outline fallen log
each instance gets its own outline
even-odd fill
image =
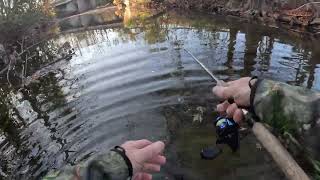
[[[277,164],[281,169],[289,180],[310,180],[310,179],[302,169],[292,157],[289,153],[282,145],[276,137],[270,133],[262,123],[256,122],[253,126],[252,130],[255,135],[272,157]]]
[[[298,164],[286,149],[280,142],[263,124],[259,122],[255,122],[252,118],[251,114],[247,111],[243,110],[244,115],[245,113],[245,118],[249,123],[253,123],[252,131],[256,137],[261,143],[272,157],[273,159],[285,175],[289,180],[310,180],[310,179],[304,171]]]

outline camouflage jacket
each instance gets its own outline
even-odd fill
[[[300,160],[304,162],[306,161],[311,164],[319,175],[320,170],[320,142],[319,144],[320,136],[320,93],[318,92],[301,87],[293,86],[284,83],[267,80],[259,80],[256,89],[254,96],[251,103],[258,118],[263,122],[271,126],[275,133],[278,134],[283,143],[294,156],[302,159]]]
[[[55,171],[48,174],[43,180],[125,180],[129,178],[129,171],[126,163],[122,156],[115,152],[111,151],[109,153],[103,154],[94,158],[93,160],[86,164],[81,164],[74,166],[66,166],[63,170],[59,171]]]

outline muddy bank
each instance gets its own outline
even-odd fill
[[[246,19],[260,21],[272,26],[278,26],[282,25],[286,28],[298,33],[308,34],[316,36],[320,36],[320,2],[310,2],[307,0],[237,0],[203,0],[199,1],[193,0],[166,0],[167,6],[171,8],[185,9],[204,12],[212,14],[220,14],[229,15],[246,18]]]

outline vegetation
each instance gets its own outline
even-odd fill
[[[35,29],[43,28],[44,25],[48,23],[48,21],[54,16],[54,12],[51,8],[48,0],[0,0],[0,43],[5,44],[14,44],[17,40],[21,40],[25,36],[36,35]]]
[[[53,7],[50,4],[50,0],[0,0],[0,75],[6,76],[7,81],[11,86],[10,77],[11,73],[16,77],[23,80],[31,66],[29,65],[46,59],[52,59],[54,52],[52,52],[51,43],[46,41],[50,36],[53,19],[55,15]]]

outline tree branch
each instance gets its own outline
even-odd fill
[[[295,9],[292,10],[299,10],[305,6],[309,5],[310,4],[320,4],[320,2],[311,2],[304,4],[301,6]]]

